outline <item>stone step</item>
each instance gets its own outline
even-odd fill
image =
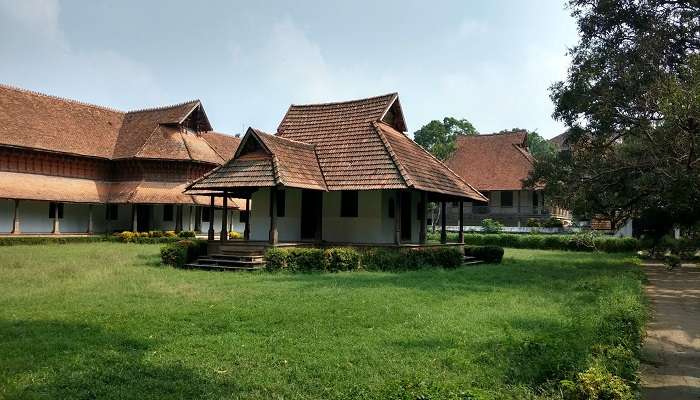
[[[224,266],[235,265],[247,266],[262,265],[266,263],[261,260],[242,260],[220,259],[215,259],[204,257],[197,259],[197,262],[201,264],[212,265],[226,265]]]
[[[217,259],[239,260],[246,261],[263,261],[265,256],[261,255],[239,254],[212,254],[207,256],[208,258]]]
[[[245,272],[250,272],[260,270],[262,269],[262,266],[250,267],[252,266],[231,266],[215,265],[195,263],[185,264],[185,268],[207,270],[222,271]]]

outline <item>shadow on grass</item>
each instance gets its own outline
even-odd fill
[[[148,341],[134,339],[114,332],[110,332],[93,325],[52,321],[0,320],[0,383],[7,398],[87,399],[102,398],[136,399],[161,398],[199,398],[216,391],[235,393],[237,388],[228,383],[219,383],[208,380],[198,372],[179,364],[159,364],[150,362],[144,358],[150,350]]]

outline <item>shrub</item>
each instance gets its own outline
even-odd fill
[[[265,256],[265,269],[271,272],[276,271],[286,270],[289,253],[289,249],[271,248],[266,251]]]
[[[324,251],[324,255],[325,269],[331,272],[346,271],[352,271],[360,269],[360,255],[358,251],[352,248],[331,248]]]
[[[609,372],[600,366],[592,366],[585,371],[577,374],[575,382],[567,381],[561,383],[567,398],[585,400],[633,400],[635,397],[632,390],[625,380]]]
[[[503,224],[495,220],[488,218],[483,220],[482,221],[481,225],[483,229],[483,232],[488,233],[498,233],[502,231],[503,229]]]
[[[207,242],[203,240],[179,240],[179,241],[162,246],[160,251],[162,264],[169,265],[176,267],[183,267],[186,263],[194,261],[199,257],[207,254]]]
[[[363,250],[361,257],[361,262],[363,269],[377,271],[394,271],[401,270],[402,266],[406,265],[408,260],[402,260],[402,255],[398,250],[379,248],[369,248]]]
[[[608,252],[631,252],[642,248],[639,240],[632,238],[621,238],[602,235],[590,232],[571,235],[551,234],[492,234],[470,233],[464,235],[464,243],[470,245],[492,245],[504,247],[538,249],[572,250],[585,251],[592,251],[596,250]]]
[[[119,234],[120,240],[126,243],[133,242],[136,237],[138,237],[138,234],[134,232],[128,231],[124,231]]]
[[[163,237],[168,237],[172,238],[177,237],[177,234],[173,231],[167,231],[163,232]]]
[[[287,268],[291,271],[296,272],[307,272],[324,270],[324,252],[322,249],[312,248],[293,248],[288,250]]]
[[[196,236],[196,235],[194,231],[182,231],[178,233],[177,236],[183,238],[195,238]]]
[[[541,227],[542,226],[541,221],[535,218],[529,218],[526,224],[527,227],[535,228],[537,227]]]
[[[465,246],[464,253],[466,256],[470,256],[488,263],[501,263],[504,253],[504,248],[497,246],[492,246]]]
[[[85,243],[93,243],[111,240],[110,238],[105,236],[74,237],[44,237],[39,236],[35,237],[0,237],[0,246],[29,245],[60,244]]]
[[[239,232],[235,231],[231,231],[228,233],[229,239],[241,239],[242,237],[242,236]]]
[[[543,227],[550,228],[563,228],[563,222],[557,218],[551,217],[550,218],[543,222],[541,226]]]
[[[161,231],[150,231],[149,233],[149,237],[155,238],[159,238],[163,236],[163,232]]]
[[[423,248],[412,251],[417,258],[416,263],[418,266],[431,267],[454,268],[460,267],[463,261],[463,256],[460,249],[457,247],[436,247],[434,248]]]
[[[668,267],[669,269],[680,268],[681,266],[681,260],[680,256],[673,254],[669,254],[664,257],[664,262]]]

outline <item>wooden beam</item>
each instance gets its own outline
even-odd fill
[[[19,212],[20,200],[15,198],[14,203],[14,210],[13,221],[13,225],[11,233],[13,234],[17,234],[21,233]]]
[[[446,222],[446,201],[442,199],[441,204],[441,238],[440,240],[442,244],[446,244],[447,243]]]
[[[227,224],[228,210],[228,197],[226,192],[224,192],[223,200],[222,221],[222,226],[220,234],[220,239],[222,242],[228,240],[228,228]]]
[[[426,244],[427,240],[426,230],[427,228],[427,193],[421,190],[420,195],[421,217],[419,221],[420,225],[419,230],[419,244]]]
[[[250,198],[246,198],[246,215],[247,215],[245,223],[244,232],[244,239],[246,240],[250,240],[250,220],[251,216],[250,209]]]
[[[401,190],[394,190],[394,197],[392,200],[394,203],[394,215],[395,225],[394,233],[395,235],[394,242],[397,246],[401,244],[401,218],[402,214]]]
[[[459,243],[463,244],[464,242],[464,200],[460,198],[459,203]]]
[[[214,224],[215,220],[214,216],[215,208],[214,209],[215,202],[215,198],[213,195],[210,197],[209,218],[208,239],[208,240],[213,241],[215,238]]]
[[[277,188],[273,186],[270,189],[270,219],[269,242],[270,244],[275,245],[278,243],[277,216],[277,207],[276,202]]]
[[[94,205],[90,204],[88,206],[88,219],[87,234],[92,234],[93,232],[93,206]]]

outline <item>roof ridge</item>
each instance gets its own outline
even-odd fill
[[[380,122],[376,121],[371,123],[372,124],[376,133],[377,133],[395,165],[396,165],[405,183],[409,187],[414,187],[415,185],[410,175],[403,165],[399,160],[390,144],[379,127]]]
[[[16,86],[3,83],[0,83],[0,88],[8,89],[24,93],[62,101],[83,106],[114,112],[121,114],[126,114],[127,112],[111,107],[99,105],[69,98],[45,93],[33,90],[23,88]]]
[[[280,184],[284,186],[284,181],[282,178],[282,174],[278,164],[279,164],[279,161],[276,154],[272,153],[272,157],[271,158],[272,160],[273,178],[274,179],[276,184]]]
[[[182,129],[179,129],[178,132],[180,135],[180,137],[185,148],[187,152],[190,159],[190,160],[194,161],[194,159],[187,143],[187,141],[184,136]]]
[[[155,133],[156,131],[160,129],[161,125],[159,124],[158,124],[145,139],[137,151],[134,152],[132,157],[136,157],[141,153],[150,139]],[[114,157],[114,154],[111,156]],[[131,157],[127,157],[125,158],[129,158]],[[116,145],[115,148],[116,150]]]
[[[290,107],[302,107],[323,106],[346,104],[371,100],[373,100],[385,97],[398,96],[398,92],[392,92],[386,94],[351,100],[339,101],[319,103],[295,104],[291,104]]]
[[[193,99],[191,100],[182,102],[174,104],[162,106],[149,107],[131,110],[124,112],[126,114],[139,113],[144,112],[157,111],[161,111],[174,108],[179,107],[193,103],[201,103],[201,100],[197,99]]]
[[[487,134],[477,133],[479,134],[473,134],[459,135],[457,136],[458,138],[463,137],[484,137],[501,136],[516,135],[523,134],[523,133],[527,134],[527,130],[522,130],[520,131],[496,132]]]
[[[208,147],[212,149],[212,151],[218,155],[223,161],[223,164],[225,164],[228,160],[225,159],[223,155],[218,152],[208,141],[205,137],[200,134],[199,137],[201,137],[203,141],[207,144]],[[211,133],[216,134],[216,132],[210,131],[204,133]],[[226,135],[229,136],[231,135]],[[236,136],[231,136],[234,137]]]

